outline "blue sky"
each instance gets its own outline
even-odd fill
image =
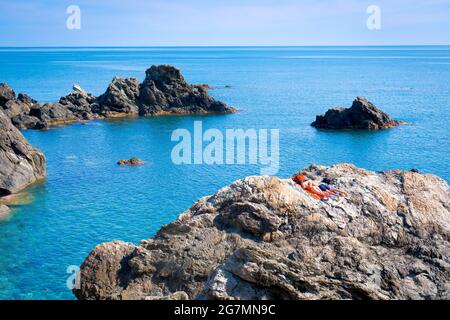
[[[450,0],[245,0],[128,0],[124,1],[108,0],[46,0],[42,1],[0,0],[0,46],[126,46],[245,45],[383,45],[450,44]],[[381,30],[370,30],[365,26],[368,15],[365,11],[369,5],[378,5],[381,10]],[[73,4],[81,8],[81,30],[69,30],[66,26],[67,17],[66,8]]]

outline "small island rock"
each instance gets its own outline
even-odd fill
[[[357,97],[350,108],[334,108],[330,109],[323,115],[316,116],[316,120],[311,124],[313,127],[327,129],[356,129],[375,130],[391,128],[399,125],[402,122],[394,120],[387,114],[379,109],[365,98],[361,97]]]

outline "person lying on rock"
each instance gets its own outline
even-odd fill
[[[349,194],[344,191],[337,189],[335,185],[333,185],[331,180],[325,177],[319,185],[319,187],[322,191],[326,192],[327,191],[331,191],[337,195],[348,196],[348,195]]]
[[[306,191],[315,199],[319,200],[323,200],[325,201],[329,199],[329,198],[338,201],[340,195],[346,196],[346,193],[325,182],[318,184],[317,182],[307,179],[304,175],[298,174],[293,177],[293,181],[302,187]]]

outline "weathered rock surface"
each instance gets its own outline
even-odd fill
[[[248,177],[222,189],[212,196],[202,198],[173,222],[162,227],[155,237],[143,241],[138,245],[118,241],[99,245],[93,249],[81,266],[81,287],[73,291],[79,299],[165,299],[184,292],[189,299],[450,299],[450,191],[446,182],[437,176],[404,171],[369,172],[346,163],[328,167],[312,165],[301,173],[315,180],[328,179],[350,195],[339,202],[317,201],[291,180],[272,177]]]
[[[17,192],[39,179],[45,177],[46,169],[46,163],[44,155],[39,151],[31,146],[17,128],[13,125],[8,117],[0,110],[0,197],[6,195]]]
[[[375,130],[391,128],[399,125],[402,122],[394,120],[387,114],[379,109],[365,98],[361,97],[357,97],[350,108],[334,108],[330,109],[323,115],[316,116],[316,119],[311,125],[317,128],[332,129],[356,129]]]
[[[2,110],[5,115],[11,119],[18,119],[25,115],[29,113],[32,106],[34,106],[37,102],[28,96],[24,94],[19,94],[16,99],[16,95],[12,88],[10,88],[6,83],[0,83],[0,110]],[[15,122],[21,125],[18,120]]]
[[[74,113],[65,106],[59,103],[49,103],[42,105],[36,105],[30,109],[29,115],[38,119],[42,123],[46,126],[57,125],[69,123],[79,120],[74,114]]]
[[[139,111],[136,101],[139,94],[139,81],[135,78],[127,78],[123,79],[115,77],[104,94],[98,97],[97,102],[99,107],[96,113],[106,117],[115,117],[127,115],[138,115]]]
[[[92,106],[95,102],[96,97],[91,94],[87,92],[78,85],[75,84],[73,87],[73,91],[68,95],[60,98],[59,103],[63,105],[75,115],[78,119],[85,120],[89,120],[95,118],[95,116],[92,111]]]
[[[16,93],[6,84],[0,84],[0,107],[16,127],[22,130],[27,129],[45,129],[51,126],[86,120],[124,117],[138,115],[148,116],[152,115],[175,114],[233,113],[235,109],[213,99],[207,92],[208,85],[190,85],[186,82],[178,69],[168,65],[153,66],[146,71],[146,79],[141,85],[136,78],[123,78],[115,77],[104,93],[97,98],[77,85],[73,85],[73,91],[68,95],[60,98],[59,102],[53,103],[41,104],[24,94],[19,94],[16,99]]]
[[[146,71],[146,77],[140,88],[139,101],[141,115],[178,114],[195,114],[218,113],[232,113],[236,110],[221,102],[214,100],[203,87],[201,88],[197,85],[189,85],[185,80],[178,69],[169,65],[161,65],[159,66],[153,66]]]

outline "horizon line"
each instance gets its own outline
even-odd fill
[[[264,47],[278,47],[282,48],[291,47],[295,48],[296,47],[415,47],[435,47],[450,46],[450,44],[401,44],[397,45],[389,44],[357,44],[347,45],[344,44],[340,45],[147,45],[143,46],[139,45],[119,45],[93,46],[89,45],[71,46],[46,45],[42,46],[27,46],[23,45],[13,46],[6,46],[0,45],[0,49],[9,48],[200,48],[205,47],[214,48],[226,48],[247,47],[245,48],[253,47],[257,48]]]

